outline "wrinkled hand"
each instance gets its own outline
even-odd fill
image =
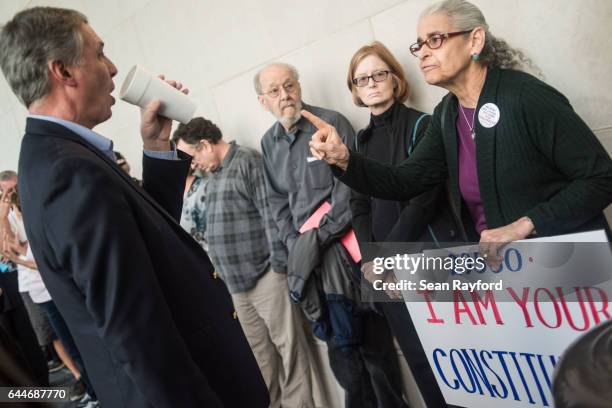
[[[4,233],[1,240],[0,249],[0,261],[5,263],[9,261],[14,261],[19,255],[18,250],[8,237],[7,233]]]
[[[0,250],[0,262],[4,263],[13,262],[13,263],[17,263],[18,257],[13,253],[5,252],[2,250]]]
[[[2,263],[6,263],[10,261],[9,257],[8,259],[8,254],[5,254],[4,248],[2,244],[0,244],[0,262]]]
[[[143,148],[146,150],[167,151],[171,150],[170,145],[170,135],[172,124],[172,120],[159,115],[158,112],[161,107],[161,101],[155,100],[149,103],[143,110],[141,107],[141,124],[140,129],[143,142]],[[183,87],[181,83],[173,80],[166,80],[167,83],[183,93],[188,94],[189,90]],[[159,75],[160,79],[165,80],[165,75]]]
[[[531,220],[527,217],[522,217],[514,222],[505,226],[493,229],[482,230],[479,246],[479,252],[486,261],[489,266],[494,268],[498,268],[502,261],[501,251],[508,243],[526,238],[533,232],[535,228]]]
[[[27,243],[20,243],[18,237],[9,235],[7,231],[3,231],[0,237],[0,252],[4,258],[13,262],[18,259],[20,255],[25,255],[27,252]]]
[[[374,266],[373,262],[368,262],[363,264],[362,265],[361,270],[366,280],[373,284],[375,280],[380,280],[384,283],[396,283],[397,281],[395,275],[393,271],[387,270],[380,274],[374,273]],[[402,299],[402,293],[398,290],[390,290],[387,285],[385,288],[385,292],[389,298],[394,299]]]
[[[328,164],[334,165],[344,170],[348,167],[349,151],[346,145],[344,145],[341,138],[334,127],[329,124],[315,115],[303,109],[300,113],[313,124],[318,130],[313,135],[309,144],[311,153],[317,158],[321,160],[325,160]]]

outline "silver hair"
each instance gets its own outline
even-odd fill
[[[0,181],[7,181],[17,179],[17,174],[15,171],[9,170],[5,170],[0,172]]]
[[[261,95],[263,91],[262,91],[261,87],[260,78],[262,72],[268,68],[273,66],[277,66],[285,68],[291,73],[292,77],[295,81],[299,81],[299,74],[296,68],[292,65],[287,63],[278,62],[268,64],[259,70],[258,70],[253,79],[253,83],[255,90],[258,95]]]
[[[27,107],[46,96],[49,90],[48,69],[47,65],[49,61],[56,60],[62,61],[68,65],[77,65],[82,58],[84,46],[84,39],[82,33],[82,25],[88,23],[86,16],[75,10],[47,7],[35,7],[18,12],[12,19],[3,26],[0,32],[0,67],[11,88],[20,101]]]
[[[498,68],[524,70],[528,70],[540,77],[543,76],[539,68],[521,51],[510,46],[505,40],[495,37],[490,31],[484,16],[479,8],[470,2],[463,0],[443,0],[428,7],[421,13],[421,17],[434,14],[444,14],[448,17],[453,28],[459,31],[468,31],[481,26],[485,31],[485,43],[480,56],[480,62],[490,68]]]

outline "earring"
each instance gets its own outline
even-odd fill
[[[474,61],[479,61],[480,59],[480,54],[476,53],[474,53],[471,55],[471,59]]]

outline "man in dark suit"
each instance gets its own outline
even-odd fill
[[[115,164],[111,142],[90,129],[110,118],[116,68],[103,52],[103,43],[88,24],[85,16],[75,11],[55,8],[34,8],[20,12],[4,26],[0,35],[0,66],[12,89],[30,112],[19,159],[20,191],[27,235],[45,283],[74,336],[102,407],[267,407],[268,394],[257,365],[235,315],[226,287],[213,274],[213,268],[205,252],[177,223],[181,210],[181,197],[191,158],[175,150],[169,141],[171,121],[156,115],[161,102],[155,101],[142,111],[141,133],[145,152],[143,160],[143,190]],[[179,90],[180,84],[168,81]]]

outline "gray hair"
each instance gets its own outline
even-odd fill
[[[13,92],[26,107],[45,96],[49,90],[48,71],[47,65],[49,61],[56,60],[62,61],[68,65],[77,65],[83,56],[84,40],[81,29],[82,25],[88,23],[87,18],[80,12],[67,9],[47,7],[35,7],[18,12],[12,20],[6,23],[0,32],[0,67]]]
[[[538,67],[521,51],[513,48],[502,39],[496,37],[490,32],[489,27],[480,9],[470,2],[463,0],[444,0],[430,6],[422,12],[421,17],[438,13],[445,14],[449,19],[452,26],[459,31],[469,31],[481,26],[485,32],[485,43],[480,56],[481,63],[490,68],[496,68],[526,70],[530,70],[538,76],[542,78],[542,74]]]
[[[268,64],[259,70],[258,70],[253,79],[253,83],[255,90],[258,95],[261,95],[263,91],[262,91],[261,87],[260,78],[262,72],[268,68],[273,66],[277,66],[285,68],[290,72],[292,76],[295,81],[299,81],[299,74],[296,68],[292,65],[287,63],[278,62]]]
[[[17,174],[15,171],[9,170],[5,170],[0,172],[0,181],[7,181],[17,179]]]

